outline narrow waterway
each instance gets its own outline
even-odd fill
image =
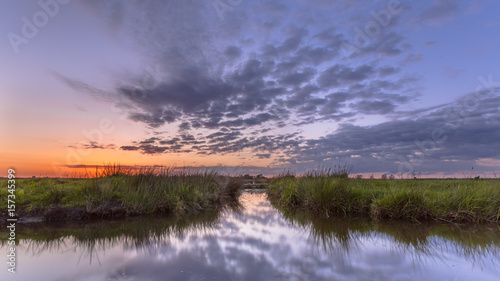
[[[284,214],[272,207],[264,193],[253,193],[249,191],[240,196],[241,206],[225,210],[221,213],[211,213],[183,219],[170,217],[140,218],[112,221],[64,224],[47,224],[19,226],[18,235],[16,274],[8,273],[6,262],[0,272],[0,280],[121,280],[135,280],[139,281],[158,280],[192,281],[205,280],[437,280],[500,280],[500,231],[498,226],[460,226],[448,224],[428,224],[393,222],[375,222],[363,219],[343,219],[312,217],[304,213]],[[7,262],[7,231],[2,228],[0,232],[2,244],[0,251]]]

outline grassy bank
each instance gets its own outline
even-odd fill
[[[176,172],[166,169],[144,169],[139,171],[125,170],[118,167],[109,167],[96,177],[79,179],[16,179],[16,212],[19,217],[41,217],[46,221],[65,220],[76,220],[95,217],[115,217],[159,213],[195,213],[203,210],[220,206],[227,202],[236,201],[243,183],[240,179],[220,175],[213,171],[197,172]],[[1,218],[7,218],[7,188],[0,189]],[[1,186],[7,186],[7,180],[0,180]]]
[[[344,175],[339,176],[322,173],[317,173],[299,177],[289,174],[275,178],[268,190],[268,196],[272,203],[279,207],[284,207],[294,209],[303,209],[322,214],[326,216],[334,215],[347,216],[369,216],[375,219],[437,220],[451,222],[500,223],[500,180],[474,180],[470,179],[456,180],[429,180],[425,179],[413,180],[351,179]]]

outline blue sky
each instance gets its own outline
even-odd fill
[[[350,163],[356,173],[434,176],[494,176],[500,167],[499,89],[500,4],[495,1],[395,1],[351,1],[329,0],[261,1],[231,0],[201,1],[43,1],[2,1],[0,33],[5,35],[0,42],[0,92],[1,128],[5,136],[0,141],[4,158],[0,164],[6,167],[15,166],[27,175],[56,175],[110,162],[126,165],[207,166],[230,167],[232,172],[273,174],[289,168],[298,172],[339,163]]]

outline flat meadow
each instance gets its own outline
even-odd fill
[[[259,178],[257,187],[266,189],[267,197],[274,206],[283,211],[300,210],[325,217],[369,217],[376,220],[391,220],[436,221],[456,223],[500,223],[500,179],[363,179],[350,177],[346,171],[331,169],[298,175],[288,172],[272,178]],[[256,188],[255,183],[251,185],[249,180],[242,176],[232,176],[222,175],[214,171],[175,171],[171,169],[146,168],[136,171],[123,169],[118,166],[108,166],[94,177],[76,178],[37,178],[16,180],[15,203],[17,216],[23,218],[37,218],[42,221],[80,220],[94,218],[111,218],[162,213],[177,215],[199,213],[211,209],[216,209],[229,203],[237,203],[239,195],[244,188]],[[0,189],[0,218],[5,220],[8,216],[7,203],[8,193],[7,189]],[[7,179],[2,179],[0,185],[7,186]]]

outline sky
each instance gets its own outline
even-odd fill
[[[435,1],[287,0],[129,1],[63,0],[16,1],[0,0],[0,119],[0,176],[5,176],[10,167],[20,176],[74,176],[110,163],[131,167],[155,166],[216,168],[230,173],[275,175],[287,169],[300,173],[310,170],[344,164],[351,166],[353,174],[374,175],[390,174],[399,177],[496,177],[500,172],[500,52],[500,2],[491,0]]]

